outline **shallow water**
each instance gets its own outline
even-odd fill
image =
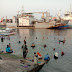
[[[71,72],[72,70],[71,66],[72,68],[72,30],[70,29],[59,30],[43,29],[17,29],[17,33],[14,35],[10,36],[10,40],[7,39],[7,37],[6,35],[4,42],[2,42],[4,43],[0,42],[0,50],[5,50],[7,44],[11,43],[11,47],[13,50],[14,51],[13,54],[20,56],[22,56],[21,46],[23,45],[23,42],[26,36],[27,46],[29,51],[27,55],[27,57],[31,57],[31,58],[33,57],[33,53],[36,52],[40,52],[44,58],[45,54],[46,54],[48,53],[50,57],[50,61],[46,64],[44,66],[40,71],[41,72]],[[58,52],[59,56],[59,57],[56,61],[53,57],[53,56],[55,52]],[[65,44],[61,43],[59,45],[59,40],[64,40],[64,37],[66,41]],[[31,48],[31,44],[34,43],[35,43],[36,47],[33,49]],[[61,51],[64,51],[65,53],[65,55],[63,56],[61,56]],[[45,43],[47,46],[45,49],[43,46]],[[19,39],[21,42],[21,44],[18,44]],[[57,50],[53,51],[53,49],[54,48]],[[36,38],[37,36],[37,40]]]

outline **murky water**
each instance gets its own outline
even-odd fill
[[[42,29],[41,29],[17,29],[17,33],[15,35],[11,36],[10,35],[10,40],[7,39],[7,37],[6,35],[4,42],[2,42],[4,43],[0,42],[0,50],[5,50],[7,44],[11,43],[11,47],[13,50],[14,51],[13,54],[20,56],[22,56],[21,47],[26,36],[27,46],[29,50],[27,57],[31,57],[31,58],[33,57],[33,53],[36,52],[40,52],[44,58],[45,54],[46,54],[48,53],[50,57],[50,61],[46,64],[44,66],[40,71],[41,72],[71,72],[72,70],[72,31],[71,29],[59,30]],[[55,52],[57,52],[59,53],[59,57],[56,61],[53,57],[53,56]],[[61,43],[59,45],[59,39],[62,40],[64,40],[64,37],[66,41],[65,44]],[[35,43],[36,47],[33,49],[31,48],[31,44],[34,43]],[[65,55],[63,56],[61,56],[61,52],[64,51],[65,53]],[[45,49],[43,46],[45,43],[47,46]],[[19,39],[21,42],[21,44],[18,44]],[[56,48],[56,50],[54,51],[53,52],[53,48]],[[36,38],[37,36],[37,40]]]

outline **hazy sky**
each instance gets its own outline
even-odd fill
[[[47,11],[49,9],[51,13],[51,15],[55,15],[59,10],[61,10],[61,14],[62,14],[66,11],[70,9],[70,3],[72,7],[72,0],[0,0],[0,18],[4,16],[4,19],[7,15],[8,18],[12,18],[12,17],[17,15],[17,11],[20,10],[21,10],[23,4],[25,12],[41,12],[39,11],[43,12],[41,11]]]

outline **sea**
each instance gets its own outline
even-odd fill
[[[26,29],[21,28],[17,29],[17,30],[15,35],[11,35],[10,38],[10,40],[8,40],[8,36],[5,36],[5,38],[3,42],[0,41],[0,50],[5,51],[6,49],[6,47],[10,42],[11,46],[12,50],[13,48],[13,52],[12,54],[23,57],[22,53],[21,48],[24,43],[24,40],[26,40],[27,44],[28,51],[27,58],[33,58],[34,51],[35,52],[40,52],[43,58],[44,58],[47,53],[50,57],[50,58],[49,62],[45,64],[39,72],[71,72],[72,70],[72,29],[64,29],[60,30],[54,29]],[[58,59],[56,60],[55,61],[54,56],[55,52],[58,52]],[[59,40],[63,40],[62,41],[65,40],[65,41],[64,45],[61,41],[60,43],[59,45]],[[32,48],[31,46],[33,42],[35,44],[35,48]],[[65,53],[64,56],[61,56],[61,52],[63,51]],[[19,45],[18,41],[22,41],[21,42]],[[45,43],[47,47],[44,48],[44,47]],[[55,51],[53,51],[53,48],[55,48]]]

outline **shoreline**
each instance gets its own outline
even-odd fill
[[[24,60],[23,57],[19,57],[15,55],[9,54],[0,54],[0,57],[3,59],[0,59],[0,72],[37,72],[43,67],[46,62],[42,61],[42,63],[40,64],[33,64],[35,63],[29,60]]]

